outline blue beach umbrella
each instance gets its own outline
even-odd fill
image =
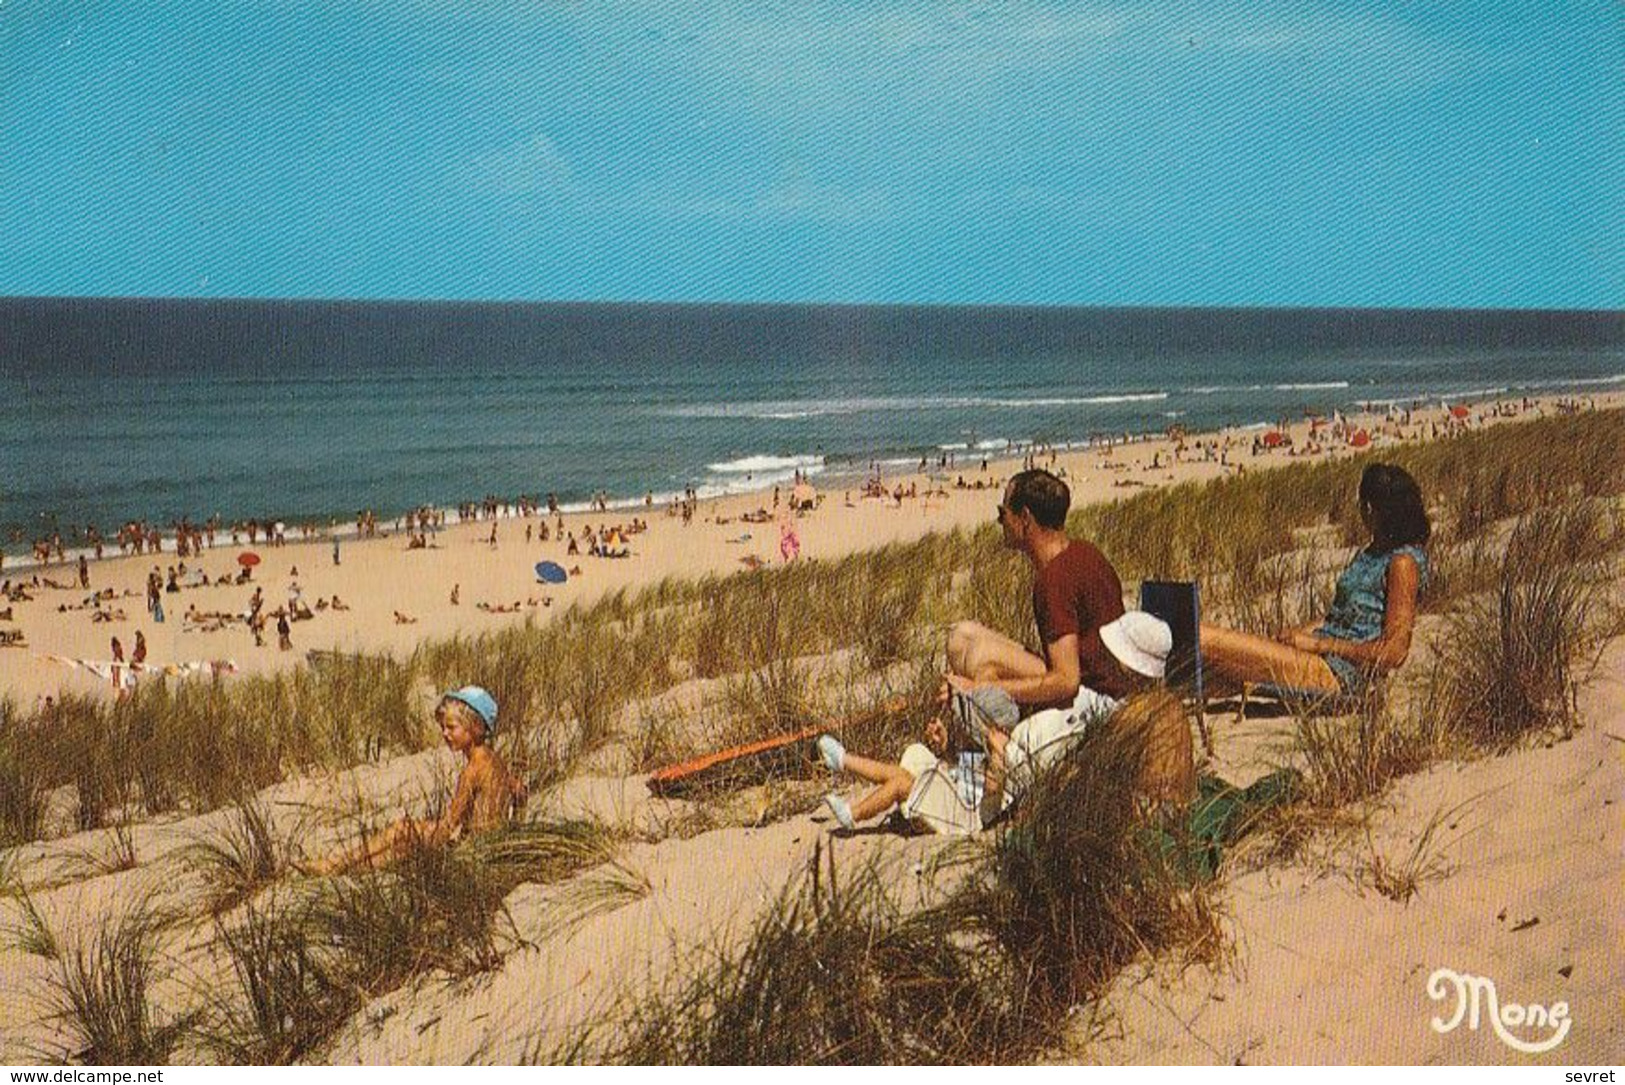
[[[551,561],[542,561],[535,565],[535,573],[539,582],[551,584],[561,584],[566,582],[568,575],[565,569],[560,565]]]

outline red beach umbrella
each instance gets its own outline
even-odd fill
[[[1358,448],[1363,448],[1370,444],[1371,440],[1368,431],[1362,428],[1354,433],[1350,439],[1351,446]]]
[[[1271,448],[1275,448],[1282,444],[1284,438],[1283,434],[1278,431],[1270,431],[1265,433],[1262,439],[1265,446]]]
[[[1468,407],[1464,405],[1455,405],[1450,408],[1450,414],[1454,417],[1460,419],[1465,419],[1469,417],[1470,411]]]
[[[243,552],[238,555],[237,560],[238,564],[244,567],[252,567],[260,564],[261,560],[260,556],[253,552]]]

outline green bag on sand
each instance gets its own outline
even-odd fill
[[[1168,808],[1161,817],[1137,829],[1140,843],[1177,877],[1189,882],[1209,881],[1217,872],[1224,848],[1244,837],[1266,811],[1293,801],[1302,778],[1298,771],[1285,767],[1259,779],[1245,788],[1238,788],[1211,774],[1197,778],[1197,796],[1184,811]],[[1000,844],[1008,860],[1019,866],[1032,863],[1037,858],[1031,827],[1015,823],[1005,831]]]
[[[1301,774],[1291,768],[1284,768],[1261,778],[1245,788],[1237,788],[1216,776],[1204,775],[1197,780],[1197,795],[1190,805],[1184,823],[1171,832],[1167,825],[1148,827],[1148,846],[1161,854],[1173,870],[1193,882],[1212,879],[1221,863],[1223,848],[1233,844],[1246,834],[1267,810],[1292,802],[1301,781]]]

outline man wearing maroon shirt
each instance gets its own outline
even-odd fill
[[[1044,653],[1042,658],[1007,636],[972,621],[960,621],[950,629],[948,644],[949,685],[963,693],[987,685],[1000,687],[1026,710],[1072,705],[1081,684],[1114,699],[1128,693],[1130,680],[1101,641],[1099,629],[1124,614],[1121,580],[1112,566],[1091,542],[1071,539],[1063,530],[1070,503],[1070,490],[1059,478],[1044,470],[1025,470],[1010,479],[997,513],[1007,547],[1023,553],[1034,567],[1033,599],[1034,613]]]

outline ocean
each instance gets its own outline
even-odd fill
[[[702,495],[771,486],[801,469],[830,480],[863,473],[873,461],[893,469],[952,451],[959,464],[1034,441],[1073,446],[1109,434],[1259,425],[1315,410],[1625,388],[1625,313],[434,303],[0,298],[0,529],[11,539],[137,519],[271,518],[346,522],[367,507],[386,517],[424,503],[443,507],[489,495],[555,494],[571,505],[601,490],[622,502],[698,488]]]

